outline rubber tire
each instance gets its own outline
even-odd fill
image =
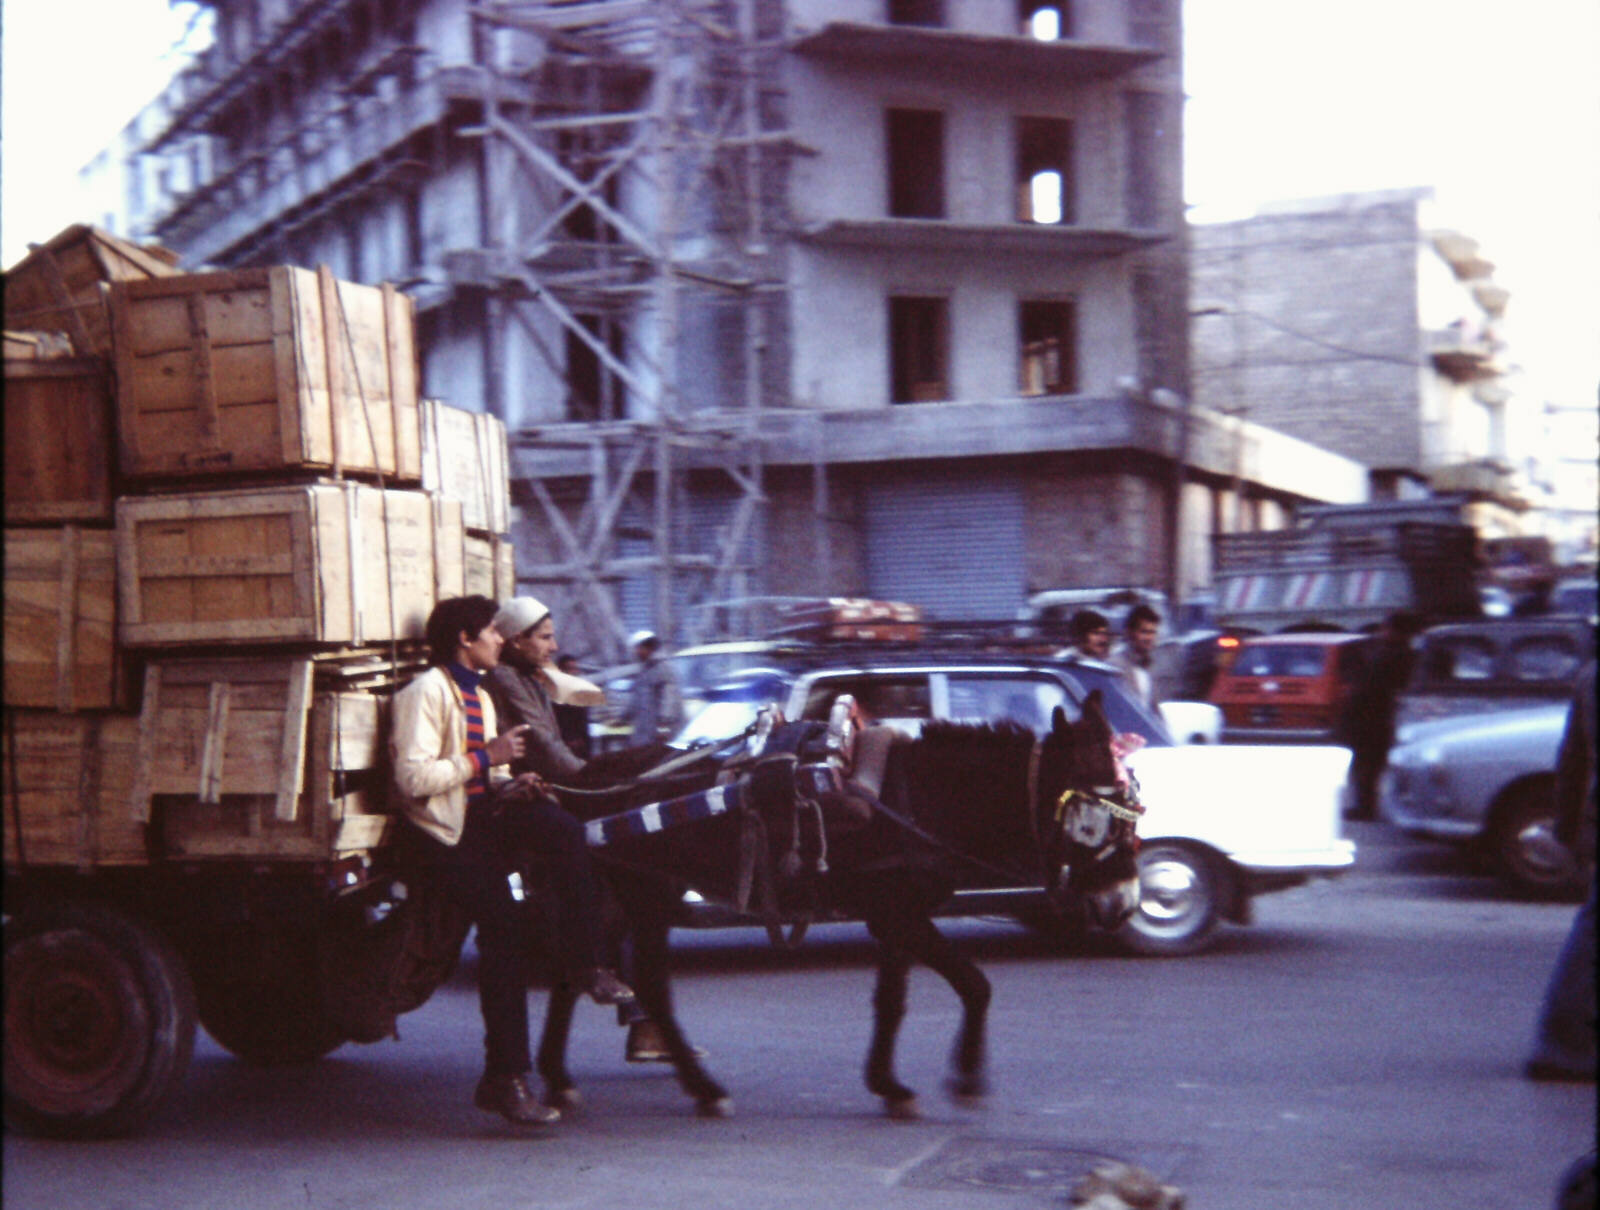
[[[265,1067],[305,1064],[321,1058],[349,1040],[327,1015],[322,1000],[315,936],[283,934],[268,947],[272,963],[261,978],[239,979],[235,973],[197,961],[194,965],[197,1006],[200,1023],[218,1044],[246,1063]]]
[[[196,1020],[194,992],[189,974],[174,948],[149,926],[106,905],[70,901],[29,910],[5,925],[4,1115],[8,1125],[22,1133],[61,1138],[104,1138],[128,1134],[148,1122],[182,1082],[192,1059]]]
[[[1531,828],[1542,827],[1553,844],[1556,815],[1551,786],[1546,782],[1535,782],[1514,788],[1497,807],[1489,835],[1489,856],[1495,872],[1516,893],[1542,899],[1575,897],[1581,894],[1581,873],[1576,862],[1568,860],[1555,865],[1527,851],[1522,839]]]
[[[1143,843],[1137,857],[1140,874],[1141,903],[1138,911],[1114,933],[1116,942],[1126,951],[1137,955],[1168,957],[1193,954],[1209,946],[1220,921],[1225,882],[1212,860],[1202,851],[1177,841],[1157,841]]]

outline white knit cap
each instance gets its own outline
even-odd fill
[[[654,631],[647,629],[642,629],[635,632],[630,636],[629,643],[630,647],[636,647],[640,645],[658,639]]]
[[[500,608],[492,620],[492,625],[504,637],[513,638],[544,621],[551,611],[540,601],[529,596],[509,598]]]

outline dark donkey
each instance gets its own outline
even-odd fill
[[[703,770],[626,788],[626,795],[658,804],[619,813],[616,795],[563,794],[568,807],[589,821],[590,841],[634,933],[634,987],[643,1008],[660,1026],[680,1082],[703,1115],[722,1116],[731,1110],[728,1093],[702,1066],[674,1017],[669,980],[668,934],[684,886],[742,905],[753,878],[769,912],[802,901],[862,919],[879,945],[873,1034],[865,1069],[866,1084],[895,1118],[916,1116],[916,1094],[895,1075],[893,1058],[912,962],[921,961],[948,981],[964,1006],[947,1089],[960,1099],[985,1093],[985,1026],[991,986],[981,970],[939,931],[931,917],[953,892],[964,865],[1014,885],[1040,885],[1060,907],[1107,926],[1117,924],[1137,906],[1135,806],[1127,801],[1098,694],[1091,694],[1079,721],[1070,724],[1059,708],[1045,737],[1010,723],[987,726],[932,723],[919,739],[887,743],[888,728],[870,728],[855,737],[854,779],[829,779],[843,761],[822,759],[818,723],[781,725],[762,755],[722,765],[720,778]],[[537,1063],[548,1103],[573,1107],[579,1100],[564,1058],[577,992],[558,985],[551,992]]]

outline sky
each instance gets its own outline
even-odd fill
[[[1600,2],[1589,0],[1184,0],[1186,109],[1185,192],[1195,221],[1250,214],[1258,203],[1387,188],[1433,187],[1440,221],[1477,239],[1512,298],[1503,329],[1524,375],[1520,390],[1569,406],[1594,405],[1600,377],[1600,149]],[[13,265],[33,242],[93,216],[75,212],[75,174],[185,61],[172,49],[186,22],[186,5],[160,0],[0,0],[0,264]]]

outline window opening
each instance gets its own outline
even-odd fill
[[[1020,373],[1019,392],[1025,396],[1071,394],[1077,392],[1076,365],[1076,320],[1074,303],[1068,301],[1034,300],[1022,302],[1019,307]]]
[[[902,25],[941,26],[945,25],[943,0],[888,0],[888,19],[890,23]]]
[[[944,188],[943,115],[939,111],[888,109],[887,114],[889,212],[892,217],[944,218]]]
[[[948,379],[948,303],[944,298],[924,297],[892,297],[890,301],[891,403],[940,401],[950,398]]]
[[[624,387],[617,375],[604,365],[594,348],[574,331],[565,330],[567,399],[566,410],[568,418],[575,421],[618,420],[624,416]],[[624,355],[623,334],[620,325],[596,315],[579,316],[579,320],[595,340],[602,340],[612,355],[621,361]]]
[[[1019,26],[1023,36],[1042,41],[1052,41],[1073,37],[1070,0],[1055,0],[1049,3],[1038,0],[1019,0],[1018,8]]]
[[[1075,221],[1072,170],[1072,124],[1068,119],[1026,117],[1017,119],[1016,133],[1017,155],[1017,221],[1047,224],[1065,224]]]

